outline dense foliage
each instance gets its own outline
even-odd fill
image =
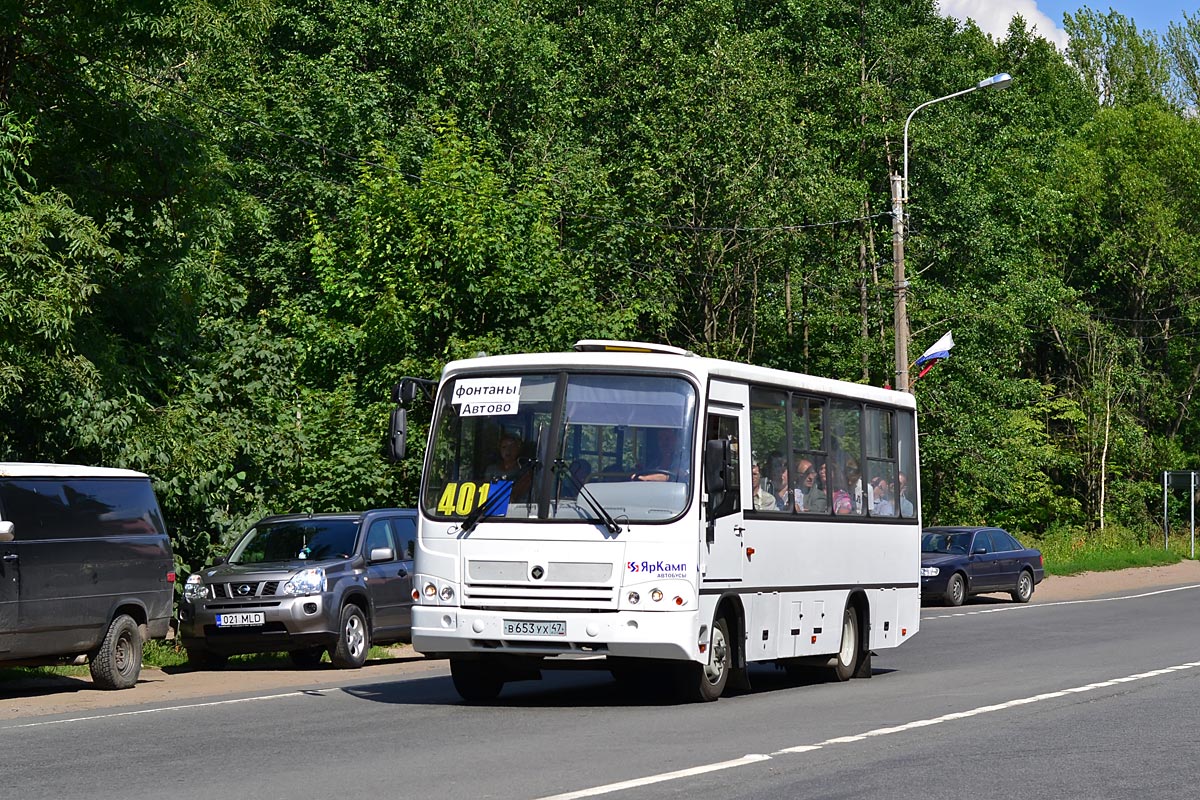
[[[1185,17],[1160,39],[1117,14],[1082,11],[1064,21],[1072,42],[1064,54],[1016,21],[1000,42],[939,15],[934,1],[840,0],[550,3],[473,0],[133,0],[120,4],[17,0],[0,11],[0,457],[133,466],[154,476],[185,572],[206,560],[232,532],[263,512],[413,503],[420,457],[392,466],[381,455],[391,385],[402,375],[435,377],[446,360],[479,352],[563,349],[580,337],[661,340],[706,354],[883,385],[893,373],[889,173],[901,169],[903,120],[918,105],[1006,71],[1016,79],[1007,91],[977,92],[921,111],[911,125],[907,254],[914,353],[953,329],[953,358],[920,380],[923,512],[928,522],[990,522],[1040,536],[1098,537],[1115,525],[1147,538],[1156,530],[1161,470],[1196,468],[1200,447],[1200,87],[1200,18]]]

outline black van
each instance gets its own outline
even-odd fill
[[[87,657],[94,682],[102,688],[119,689],[135,686],[141,669],[143,641],[165,637],[170,626],[175,576],[172,551],[162,516],[147,475],[130,470],[67,465],[0,462],[0,665],[47,665]]]

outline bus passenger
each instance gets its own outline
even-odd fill
[[[874,502],[871,513],[875,516],[895,516],[895,507],[891,499],[889,483],[885,478],[877,478],[872,482]]]
[[[900,512],[903,517],[910,518],[914,516],[915,509],[912,500],[908,497],[907,486],[907,475],[903,472],[899,472],[896,486],[895,495],[898,500]]]
[[[497,480],[511,480],[515,478],[520,469],[519,457],[521,449],[521,440],[513,433],[503,433],[500,438],[498,447],[499,455],[499,460],[488,465],[484,471],[484,479],[488,482],[493,482]]]
[[[810,461],[805,460],[800,463],[808,466],[800,474],[801,478],[800,493],[801,511],[815,513],[828,513],[829,507],[827,494],[818,480],[818,473]],[[822,472],[826,469],[823,463],[821,467]]]
[[[778,506],[775,496],[764,484],[760,464],[756,462],[751,466],[753,494],[753,508],[757,511],[763,511],[776,510]]]
[[[826,483],[832,513],[840,515],[854,513],[853,501],[850,493],[846,488],[840,470],[835,462],[828,473],[829,479]],[[825,465],[822,465],[823,474],[825,474]]]
[[[649,481],[681,481],[685,479],[683,467],[683,455],[677,430],[673,428],[658,428],[655,433],[656,446],[651,456],[651,464],[641,467],[630,477],[634,480]]]

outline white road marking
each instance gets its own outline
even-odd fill
[[[801,745],[780,749],[768,754],[753,754],[737,759],[636,779],[540,798],[538,800],[570,800],[601,795],[649,785],[752,764],[786,755],[803,754],[832,746],[857,743],[873,738],[968,718],[1062,697],[1147,679],[1185,670],[1200,668],[1200,660],[1075,687],[1040,694],[944,715],[933,718],[917,720],[901,725],[875,729],[860,734],[836,737],[815,744]]]
[[[768,760],[770,756],[762,754],[749,754],[741,758],[637,779],[541,798],[541,800],[573,800],[630,789],[643,787],[654,784],[737,767]]]
[[[63,724],[96,720],[188,710],[207,707],[292,698],[315,695],[322,696],[328,692],[343,691],[338,687],[331,688],[299,690],[278,694],[206,702],[165,707],[85,716],[20,724],[8,726],[0,726],[0,730],[10,730]]]

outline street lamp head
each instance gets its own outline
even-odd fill
[[[1010,74],[1006,73],[1001,73],[985,79],[979,82],[976,87],[978,89],[990,88],[999,89],[1005,88],[1011,84],[1012,78]]]

